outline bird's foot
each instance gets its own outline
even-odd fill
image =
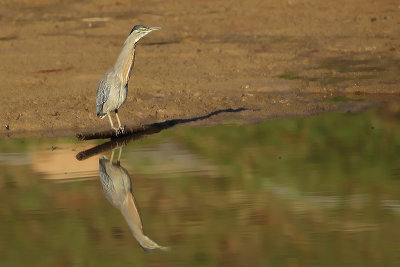
[[[121,125],[118,129],[120,133],[121,134],[125,134],[126,132],[126,125],[122,126]]]
[[[126,133],[126,126],[122,127],[114,128],[114,129],[116,132],[116,136],[122,135]]]
[[[121,132],[120,128],[113,127],[111,128],[115,131],[116,135],[117,136],[118,136],[122,133]]]

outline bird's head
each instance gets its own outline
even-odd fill
[[[158,27],[149,27],[142,25],[137,25],[133,27],[130,33],[129,37],[132,37],[135,41],[136,42],[140,40],[141,38],[145,36],[151,32],[155,30],[159,30],[162,28]]]

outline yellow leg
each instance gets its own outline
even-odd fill
[[[119,128],[122,129],[121,124],[119,117],[117,113],[115,113],[118,123]]]
[[[120,162],[120,160],[122,152],[122,147],[121,145],[119,152],[118,158],[117,162]]]
[[[115,128],[112,121],[110,114],[111,113],[107,113],[111,126],[112,129],[116,129]]]
[[[118,123],[119,127],[118,128],[122,134],[125,132],[125,127],[122,127],[121,124],[119,117],[116,111],[115,113]]]
[[[119,128],[114,127],[111,117],[110,113],[107,113],[111,126],[112,129],[116,131],[116,135],[118,135],[119,131]],[[119,123],[119,120],[118,121]]]
[[[110,161],[111,162],[113,162],[114,153],[114,149],[113,149],[111,154]]]

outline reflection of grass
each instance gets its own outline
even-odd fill
[[[398,262],[398,244],[400,217],[388,207],[381,207],[387,202],[396,208],[400,193],[399,167],[400,163],[400,127],[397,116],[387,116],[386,111],[371,111],[361,114],[328,114],[308,118],[273,120],[251,126],[177,127],[135,142],[124,148],[122,165],[131,173],[134,195],[142,215],[143,227],[147,235],[162,245],[171,245],[171,253],[145,254],[139,247],[120,212],[109,204],[102,193],[98,180],[62,183],[44,180],[28,166],[1,166],[0,179],[0,233],[2,237],[2,265],[7,266],[44,265],[93,265],[97,266],[126,265],[145,266],[149,265],[200,266],[242,265],[247,266],[327,265],[332,266],[395,266]],[[145,157],[133,162],[137,148],[165,142],[180,142],[221,169],[220,177],[181,173],[173,179],[160,179],[154,174],[151,179],[140,173],[141,167],[159,168],[153,161]],[[25,146],[29,148],[38,140],[27,140]],[[18,144],[8,149],[19,149]],[[58,144],[53,139],[50,144]],[[8,145],[3,141],[2,148]]]
[[[384,179],[391,179],[387,171],[395,168],[400,146],[400,126],[392,121],[386,121],[373,115],[373,111],[353,116],[347,116],[339,114],[333,114],[305,119],[295,119],[266,122],[260,125],[249,126],[216,127],[212,129],[197,129],[185,128],[181,137],[186,143],[204,156],[217,159],[224,164],[230,164],[235,170],[232,175],[239,175],[254,170],[262,171],[266,175],[275,170],[287,174],[281,177],[277,172],[274,176],[279,177],[279,181],[284,181],[289,177],[297,177],[297,171],[312,163],[315,168],[322,168],[314,171],[314,178],[330,175],[332,179],[327,180],[325,184],[311,182],[311,177],[304,177],[297,181],[306,186],[305,190],[315,191],[332,188],[345,190],[348,176],[369,188],[370,181],[385,187]],[[350,99],[343,97],[335,97],[329,101],[350,101]],[[274,161],[278,156],[287,154],[282,160],[278,162]],[[376,123],[374,131],[369,128]],[[313,184],[323,187],[312,187]],[[350,153],[356,153],[353,158]]]
[[[76,144],[80,143],[74,138],[34,138],[12,139],[0,139],[0,151],[4,153],[8,153],[25,152],[30,150],[47,149],[51,149],[52,145],[56,146],[57,143],[69,144]],[[100,142],[101,144],[101,139]],[[97,141],[92,141],[95,142]]]

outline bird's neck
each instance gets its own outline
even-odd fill
[[[131,192],[126,192],[126,196],[122,203],[121,202],[120,210],[132,231],[135,235],[139,233],[142,233],[142,223],[140,213],[137,206],[134,198]]]
[[[127,39],[121,52],[114,66],[114,70],[117,75],[120,76],[121,81],[123,86],[126,86],[129,80],[131,71],[133,67],[134,63],[135,53],[136,40],[130,41],[132,40]]]

